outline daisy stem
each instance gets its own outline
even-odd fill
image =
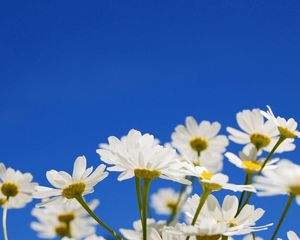
[[[251,175],[247,173],[246,176],[245,180],[244,185],[250,184],[251,182],[252,175],[251,177]],[[238,207],[239,209],[242,205],[245,194],[245,192],[244,190],[241,194],[239,201]]]
[[[268,155],[263,163],[259,172],[258,171],[258,175],[261,175],[264,168],[272,156],[276,150],[280,145],[286,138],[282,136],[281,135],[277,142],[272,149]]]
[[[222,235],[222,240],[228,240],[228,236],[226,236]]]
[[[295,195],[291,194],[290,195],[290,196],[283,212],[280,219],[274,232],[271,238],[271,240],[274,240],[277,234],[284,219],[295,197]]]
[[[252,239],[255,240],[256,238],[255,237],[255,233],[253,232],[250,234],[252,235]]]
[[[147,240],[147,219],[148,203],[148,199],[149,191],[151,180],[147,179],[144,179],[143,196],[143,209],[142,213],[143,217],[142,219],[143,235],[143,240]]]
[[[89,214],[96,222],[104,228],[112,235],[117,239],[119,240],[123,240],[123,238],[121,237],[113,230],[107,225],[99,218],[97,216],[90,208],[81,195],[80,195],[76,197],[76,199],[81,205]]]
[[[7,227],[7,222],[6,224],[7,220],[7,215],[8,207],[6,202],[3,207],[3,216],[2,220],[3,228],[4,240],[8,240]]]
[[[142,198],[141,192],[141,188],[140,179],[139,177],[135,177],[136,189],[138,203],[140,218],[142,222],[142,216],[143,218],[142,211],[142,202],[141,198]]]
[[[192,221],[191,225],[193,226],[195,225],[197,220],[204,205],[207,199],[211,192],[211,190],[205,189],[204,190],[202,196],[201,195],[200,201],[195,214]],[[189,240],[190,236],[189,236],[185,239],[188,240]]]
[[[181,200],[183,194],[186,188],[186,185],[184,184],[182,184],[180,190],[178,198],[175,206],[174,209],[173,209],[169,219],[168,218],[167,225],[168,225],[174,220],[177,214],[178,210],[178,206]]]

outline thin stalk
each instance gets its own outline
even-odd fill
[[[211,190],[204,189],[203,193],[200,199],[200,201],[195,214],[194,216],[191,224],[192,226],[195,225],[197,220],[204,205],[207,199],[211,192]],[[188,240],[189,240],[190,237],[189,236],[185,239]]]
[[[261,175],[264,168],[272,156],[276,150],[280,145],[286,138],[281,136],[280,137],[277,142],[272,149],[264,161],[259,172],[258,171],[258,175]]]
[[[274,240],[278,232],[285,217],[295,197],[295,195],[291,194],[290,195],[290,196],[286,205],[280,219],[274,232],[271,238],[271,240]]]
[[[228,240],[228,236],[226,236],[222,235],[222,240]]]
[[[142,199],[141,190],[140,178],[136,177],[135,176],[136,190],[137,197],[138,203],[139,211],[141,222],[142,220],[142,202],[141,197]]]
[[[255,233],[254,232],[250,233],[252,234],[252,239],[255,240],[256,238],[255,237]]]
[[[143,236],[143,240],[147,240],[147,217],[148,199],[149,191],[151,180],[147,179],[144,179],[143,197],[143,201],[142,206],[143,204],[142,218]]]
[[[80,195],[76,197],[76,199],[81,205],[89,214],[96,222],[104,228],[112,235],[117,239],[119,240],[123,240],[123,238],[121,237],[113,230],[100,219],[90,208],[81,195]]]
[[[238,207],[239,209],[242,205],[245,194],[245,192],[244,190],[241,194],[239,201]],[[246,185],[250,183],[251,182],[251,178],[250,174],[247,173],[246,176],[244,183],[244,185]]]
[[[7,215],[8,207],[6,202],[3,207],[3,215],[2,222],[3,228],[4,240],[8,240],[7,227]]]

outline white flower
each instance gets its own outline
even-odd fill
[[[205,168],[197,166],[195,166],[191,164],[186,164],[185,167],[187,170],[187,175],[197,177],[199,180],[203,188],[204,188],[211,191],[218,191],[222,189],[230,190],[235,192],[238,191],[246,191],[255,192],[255,188],[251,185],[237,185],[229,183],[228,184],[229,178],[227,175],[220,173],[213,174],[213,173],[208,172]]]
[[[122,172],[118,178],[119,181],[125,180],[135,176],[137,177],[150,179],[161,178],[180,182],[188,185],[190,182],[186,180],[183,171],[183,164],[178,160],[177,155],[175,150],[170,148],[159,145],[152,135],[146,134],[142,135],[138,130],[130,130],[127,136],[122,138],[121,140],[112,136],[108,138],[109,145],[99,145],[103,148],[97,150],[97,152],[105,163],[115,165],[107,169],[110,171]]]
[[[235,165],[237,167],[242,169],[246,172],[250,174],[252,174],[260,171],[263,164],[265,160],[265,158],[263,158],[257,159],[257,151],[255,147],[251,147],[248,151],[249,152],[245,152],[245,148],[244,151],[239,153],[239,157],[236,155],[230,152],[225,153],[225,155],[231,163]],[[264,166],[264,171],[268,170],[273,169],[277,166],[273,165],[278,162],[280,158],[276,158],[268,161],[265,167]]]
[[[78,202],[74,200],[70,201],[66,204],[63,200],[57,201],[55,205],[49,205],[45,208],[36,208],[32,210],[32,215],[38,219],[38,222],[31,223],[31,228],[38,232],[38,236],[42,238],[69,237],[80,239],[95,233],[96,229],[96,223],[79,204]],[[99,203],[96,199],[88,204],[93,211]]]
[[[300,239],[296,233],[292,231],[289,231],[287,234],[289,240],[300,240]]]
[[[89,236],[83,239],[84,240],[104,240],[106,239],[101,236],[93,235],[92,235],[90,236]],[[77,240],[75,238],[71,238],[66,237],[62,238],[62,240]]]
[[[83,196],[90,193],[94,191],[94,186],[108,176],[108,172],[105,172],[105,165],[102,164],[96,168],[96,169],[93,173],[93,167],[86,168],[86,158],[83,156],[81,156],[76,159],[74,164],[72,176],[66,172],[62,171],[54,171],[56,170],[47,171],[46,175],[48,180],[55,188],[51,188],[45,187],[40,186],[36,187],[36,192],[34,193],[34,197],[43,199],[50,198],[49,200],[41,202],[39,206],[52,203],[52,204],[58,200],[62,199],[65,201],[75,198],[77,196]]]
[[[22,208],[28,203],[32,201],[33,196],[34,188],[39,184],[32,182],[33,176],[29,173],[24,173],[15,170],[11,168],[6,169],[5,165],[2,163],[0,163],[0,186],[1,190],[0,195],[0,199],[1,205],[6,203],[8,208]]]
[[[142,226],[141,222],[142,221],[138,220],[133,223],[133,230],[129,229],[125,229],[121,228],[120,231],[125,238],[129,240],[141,240],[143,235]],[[150,239],[151,234],[152,234],[156,235],[149,229],[154,229],[160,233],[165,225],[166,225],[166,222],[164,221],[159,221],[157,222],[153,219],[147,219],[147,231],[148,239]]]
[[[300,133],[297,129],[297,122],[292,118],[290,118],[287,120],[281,117],[275,117],[270,106],[267,106],[268,109],[267,112],[263,111],[261,111],[261,114],[273,122],[278,129],[280,133],[283,137],[290,138],[300,137]]]
[[[249,235],[244,236],[242,240],[253,240],[253,238],[252,234],[247,234]],[[263,240],[263,238],[255,236],[255,240]]]
[[[151,207],[155,209],[156,213],[164,215],[169,215],[173,210],[176,207],[179,195],[179,193],[174,191],[172,188],[160,188],[157,193],[152,194],[151,199]]]
[[[277,165],[276,169],[265,171],[263,172],[263,176],[256,176],[254,185],[258,191],[257,195],[262,196],[270,196],[284,194],[292,194],[296,196],[296,201],[300,206],[300,166],[291,162],[287,160],[281,160]]]
[[[264,119],[259,109],[255,109],[251,110],[244,110],[241,112],[237,113],[236,119],[238,124],[242,131],[229,127],[227,127],[227,130],[230,134],[229,139],[236,143],[241,144],[254,145],[257,149],[261,149],[270,152],[277,142],[279,138],[279,133],[278,129],[271,120],[264,121]],[[287,151],[291,151],[295,149],[295,145],[293,143],[293,139],[287,139],[277,148],[276,152],[281,153]]]
[[[199,125],[193,117],[186,117],[186,126],[182,125],[178,125],[175,129],[175,131],[172,135],[172,145],[177,148],[180,153],[184,159],[193,163],[196,165],[200,165],[206,167],[209,171],[213,172],[217,172],[221,170],[223,165],[223,157],[222,153],[224,153],[228,144],[229,144],[228,139],[223,135],[217,135],[219,132],[221,127],[220,123],[216,122],[211,123],[207,121],[202,121]]]
[[[262,217],[265,211],[260,208],[255,209],[254,205],[245,205],[241,211],[241,212],[237,214],[238,210],[238,197],[228,195],[225,197],[221,206],[216,198],[212,195],[210,195],[207,200],[201,212],[199,219],[208,218],[212,218],[219,222],[225,223],[228,228],[227,233],[228,236],[247,234],[253,232],[267,230],[267,227],[272,225],[272,224],[261,226],[255,226],[257,221]],[[196,205],[199,205],[200,197],[196,195],[191,203],[195,205],[192,210],[195,210]],[[190,217],[196,213],[194,212],[189,212],[186,217]]]

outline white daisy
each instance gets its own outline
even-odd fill
[[[222,153],[224,153],[228,144],[229,144],[227,137],[223,135],[217,135],[219,132],[221,127],[220,123],[216,122],[211,123],[207,121],[202,121],[199,125],[193,117],[186,117],[186,126],[182,125],[178,125],[175,129],[175,131],[172,135],[172,145],[177,148],[180,153],[184,159],[198,165],[204,166],[212,172],[217,172],[221,170],[223,165],[223,157]]]
[[[249,235],[244,236],[242,240],[253,240],[253,238],[252,234],[247,234]],[[255,240],[263,240],[263,238],[255,236]]]
[[[93,235],[92,235],[90,236],[89,236],[81,240],[104,240],[106,239],[101,236]],[[78,240],[74,238],[63,237],[65,238],[62,238],[62,240]]]
[[[49,200],[41,202],[41,203],[37,205],[41,206],[47,204],[53,203],[61,199],[65,201],[75,198],[78,196],[83,196],[90,193],[94,191],[94,186],[108,176],[108,172],[105,172],[105,165],[99,165],[93,173],[93,167],[86,168],[86,158],[83,156],[81,156],[76,159],[74,164],[72,176],[66,172],[62,171],[54,171],[56,170],[47,171],[46,175],[48,180],[55,188],[51,188],[40,186],[36,187],[36,191],[33,197],[42,199],[49,198]]]
[[[105,163],[115,165],[107,169],[110,171],[122,172],[118,178],[119,181],[125,180],[135,176],[141,178],[150,179],[161,178],[175,181],[186,184],[190,184],[190,182],[186,180],[183,171],[183,164],[179,161],[175,150],[170,148],[159,145],[153,136],[149,134],[142,135],[138,130],[130,130],[127,136],[123,137],[121,140],[112,136],[108,138],[109,145],[100,145],[103,147],[97,150],[97,152]]]
[[[261,114],[274,123],[281,135],[282,136],[285,138],[291,138],[300,137],[300,133],[297,129],[297,122],[292,118],[290,118],[287,120],[284,118],[277,116],[279,117],[275,117],[270,106],[267,106],[268,109],[267,112],[263,111],[261,111]]]
[[[6,203],[7,208],[22,208],[28,203],[32,201],[34,188],[39,184],[32,182],[33,176],[29,173],[23,173],[19,171],[15,170],[11,168],[6,169],[5,165],[2,163],[0,163],[0,186],[1,190],[0,195],[0,201],[1,205]]]
[[[286,160],[282,160],[277,164],[277,168],[263,172],[263,176],[256,176],[254,185],[258,191],[257,195],[262,196],[270,196],[283,194],[287,194],[287,195],[291,194],[296,196],[296,201],[300,206],[300,165],[295,164],[290,161]]]
[[[64,203],[64,201],[57,201],[55,205],[50,205],[45,208],[36,208],[32,210],[32,215],[38,219],[38,222],[31,223],[31,227],[38,232],[38,236],[42,238],[69,237],[80,239],[95,233],[96,229],[95,225],[96,223],[77,202],[73,200],[67,203],[69,204]],[[93,211],[99,203],[97,200],[95,200],[88,204]]]
[[[222,189],[230,190],[235,192],[238,191],[240,192],[243,191],[255,192],[255,188],[251,185],[237,185],[229,183],[228,184],[229,178],[227,175],[221,173],[217,173],[215,174],[211,173],[204,168],[203,167],[195,166],[192,164],[186,164],[185,167],[187,171],[186,174],[189,176],[193,176],[198,178],[203,188],[210,191],[218,191]]]
[[[179,193],[174,191],[172,188],[160,188],[157,193],[152,194],[151,199],[151,207],[154,208],[157,214],[166,215],[168,215],[172,213],[177,204]]]
[[[265,158],[263,158],[257,159],[257,151],[255,147],[254,146],[250,148],[248,152],[245,152],[245,148],[244,151],[239,153],[239,157],[236,155],[230,152],[225,153],[225,155],[231,163],[235,165],[237,167],[242,169],[249,174],[253,174],[260,171],[263,164],[265,160]],[[264,171],[268,170],[273,169],[277,166],[273,165],[278,162],[280,158],[274,158],[267,162],[266,166],[264,167]]]
[[[297,234],[293,231],[289,231],[287,234],[288,239],[291,240],[300,240],[300,239]]]
[[[271,120],[264,121],[263,115],[261,113],[259,109],[255,109],[251,110],[244,110],[241,112],[237,113],[236,119],[238,124],[242,131],[229,127],[227,127],[227,130],[230,134],[229,139],[238,144],[254,145],[257,149],[262,150],[269,152],[273,149],[279,138],[279,132],[277,128]],[[295,145],[293,143],[293,139],[288,139],[282,143],[276,150],[277,153],[281,153],[287,151],[291,151],[295,149]]]
[[[133,230],[129,229],[125,229],[121,228],[120,231],[125,238],[129,240],[140,240],[144,237],[143,236],[142,224],[140,220],[138,220],[133,223]],[[165,225],[166,225],[166,222],[164,221],[159,221],[157,222],[153,219],[147,219],[147,229],[150,231],[147,231],[148,239],[150,239],[151,234],[155,234],[149,229],[154,229],[160,233]]]
[[[228,195],[225,197],[221,207],[218,201],[214,196],[210,195],[207,200],[200,215],[199,219],[208,218],[213,218],[218,222],[222,222],[226,224],[228,228],[227,233],[228,236],[241,235],[247,234],[253,232],[267,230],[272,224],[261,226],[255,226],[257,221],[262,217],[265,211],[260,208],[255,209],[254,205],[245,205],[239,214],[238,211],[238,197]],[[192,209],[194,210],[199,203],[200,199],[199,195],[189,202],[195,205]],[[188,212],[187,217],[191,217],[195,213],[191,212]]]

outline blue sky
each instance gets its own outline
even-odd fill
[[[71,171],[74,159],[79,155],[86,155],[90,164],[95,166],[101,163],[95,151],[99,142],[105,142],[109,135],[125,135],[130,128],[152,133],[163,142],[170,141],[170,135],[177,124],[183,123],[186,116],[191,115],[200,120],[221,121],[223,134],[226,126],[236,126],[235,113],[245,108],[262,107],[269,103],[280,115],[300,119],[299,97],[300,15],[300,1],[255,1],[236,0],[230,1],[185,1],[181,0],[149,1],[7,1],[1,3],[0,12],[0,146],[0,158],[6,165],[25,171],[30,171],[38,183],[46,185],[45,172],[51,168]],[[132,221],[138,218],[133,181],[117,182],[115,173],[99,185],[92,197],[101,199],[101,204],[97,213],[113,227],[130,227]],[[8,220],[10,239],[37,239],[36,234],[28,228],[33,219],[30,215],[31,204],[26,209],[10,211]],[[260,223],[277,222],[287,197],[254,199],[259,206],[266,208],[266,216]],[[294,203],[282,228],[281,237],[288,229],[300,229],[300,222],[296,221],[300,208]],[[226,162],[224,171],[230,175],[233,182],[242,181],[243,174]],[[179,186],[165,181],[159,181],[153,184],[153,191],[160,186]],[[295,151],[284,156],[299,163],[299,152]],[[241,147],[231,143],[230,151],[238,151]],[[259,235],[269,236],[270,232]]]

